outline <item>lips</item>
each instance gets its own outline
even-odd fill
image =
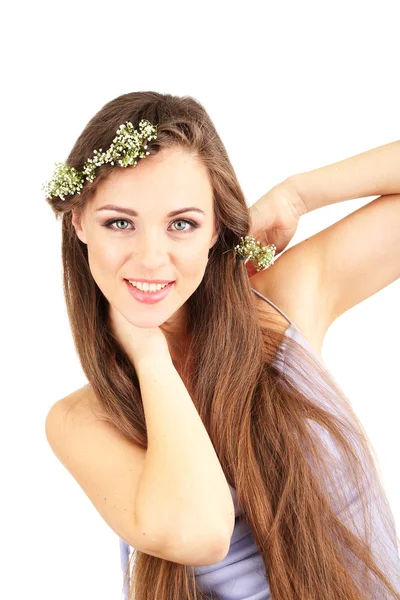
[[[166,297],[169,293],[171,289],[175,282],[171,282],[162,289],[158,291],[152,292],[145,292],[140,290],[134,286],[127,280],[125,280],[129,291],[131,296],[140,302],[147,304],[153,304],[160,301]]]

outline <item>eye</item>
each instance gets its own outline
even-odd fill
[[[119,230],[127,229],[126,227],[120,228],[119,227],[115,228],[110,226],[114,224],[115,223],[131,223],[130,221],[123,219],[116,219],[106,222],[104,226],[115,231],[116,229]]]
[[[175,221],[173,223],[184,224],[189,224],[190,226],[190,228],[182,229],[178,229],[175,231],[180,231],[184,233],[189,232],[193,230],[198,227],[198,224],[192,221],[184,219],[180,219]]]
[[[191,227],[182,229],[179,228],[174,230],[176,232],[189,233],[198,227],[199,227],[198,223],[187,219],[179,219],[172,222],[172,224],[179,223],[177,224],[182,224],[186,223]],[[128,226],[122,227],[114,227],[113,225],[116,223],[124,223],[132,225],[131,221],[124,219],[112,219],[114,220],[107,221],[104,225],[105,227],[114,231],[118,231],[129,230]]]

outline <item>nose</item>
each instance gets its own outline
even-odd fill
[[[143,272],[155,273],[160,272],[168,257],[168,252],[166,244],[166,240],[163,240],[159,232],[155,231],[153,233],[149,232],[143,232],[142,234],[135,237],[134,246],[135,256],[137,264],[142,268]]]

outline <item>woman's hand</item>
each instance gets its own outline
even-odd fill
[[[170,356],[168,344],[165,336],[159,327],[149,328],[143,328],[132,325],[113,305],[108,304],[108,325],[119,343],[125,351],[132,363],[136,368],[141,360],[151,358],[156,364],[157,356],[161,354]]]
[[[277,184],[249,208],[251,220],[251,226],[249,235],[253,236],[257,241],[260,241],[261,247],[273,244],[276,246],[275,257],[284,250],[296,232],[300,217],[306,212],[304,205],[294,185],[287,179],[281,183]],[[257,271],[249,259],[246,264],[249,277],[253,276]]]

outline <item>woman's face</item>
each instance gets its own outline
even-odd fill
[[[100,184],[94,196],[86,206],[80,222],[73,215],[73,223],[79,239],[87,245],[90,270],[94,279],[104,295],[133,325],[141,327],[155,327],[165,323],[178,333],[184,322],[183,306],[199,285],[206,269],[209,250],[217,240],[213,207],[213,192],[205,168],[192,156],[179,149],[172,149],[140,159],[136,167],[116,168],[107,179]],[[131,295],[126,279],[166,280],[174,282],[166,297],[158,302],[150,304],[140,301]]]

